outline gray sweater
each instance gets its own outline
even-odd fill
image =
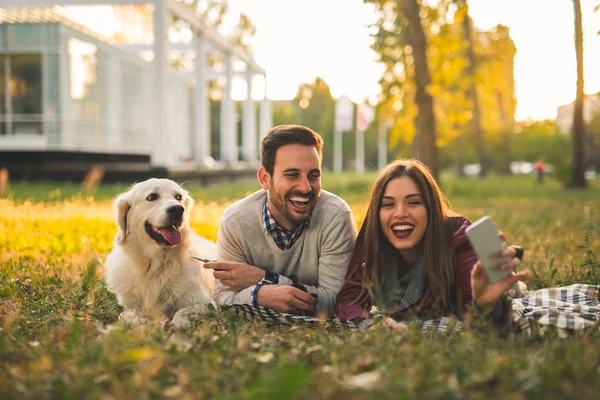
[[[265,232],[263,224],[263,207],[267,194],[265,190],[259,191],[231,205],[225,210],[221,219],[217,242],[217,257],[218,261],[240,262],[259,267],[266,271],[280,273],[280,284],[292,284],[288,276],[295,275],[300,283],[306,286],[309,293],[318,294],[317,313],[324,313],[331,318],[336,297],[343,284],[348,263],[352,255],[357,232],[354,216],[346,202],[339,197],[323,190],[311,215],[310,223],[290,249],[282,250],[277,246],[270,234]],[[237,293],[217,280],[214,298],[217,304],[251,304],[251,293],[254,285]]]

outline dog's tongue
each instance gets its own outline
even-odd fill
[[[164,239],[172,245],[174,246],[180,244],[182,237],[182,236],[181,232],[177,230],[172,227],[168,227],[170,228],[166,228],[160,229],[160,232]]]

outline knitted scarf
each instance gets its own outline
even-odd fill
[[[385,314],[393,314],[403,310],[419,302],[424,296],[427,283],[427,276],[426,267],[422,255],[418,260],[416,264],[410,269],[403,261],[396,249],[385,249],[383,259],[383,274],[381,284],[381,291],[374,296],[373,303],[379,311]]]

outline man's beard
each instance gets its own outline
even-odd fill
[[[289,192],[282,196],[278,195],[273,188],[273,185],[268,191],[270,202],[280,215],[296,227],[304,222],[308,220],[314,208],[316,195],[313,190],[307,194],[295,191],[293,192]],[[295,211],[290,203],[289,198],[295,196],[306,197],[310,198],[307,205],[307,212],[302,214]]]

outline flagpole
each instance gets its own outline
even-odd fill
[[[334,129],[334,172],[339,174],[342,170],[342,132],[336,126]]]
[[[364,134],[364,130],[360,129],[357,129],[356,136],[356,173],[360,175],[364,174],[365,170],[365,147]]]

